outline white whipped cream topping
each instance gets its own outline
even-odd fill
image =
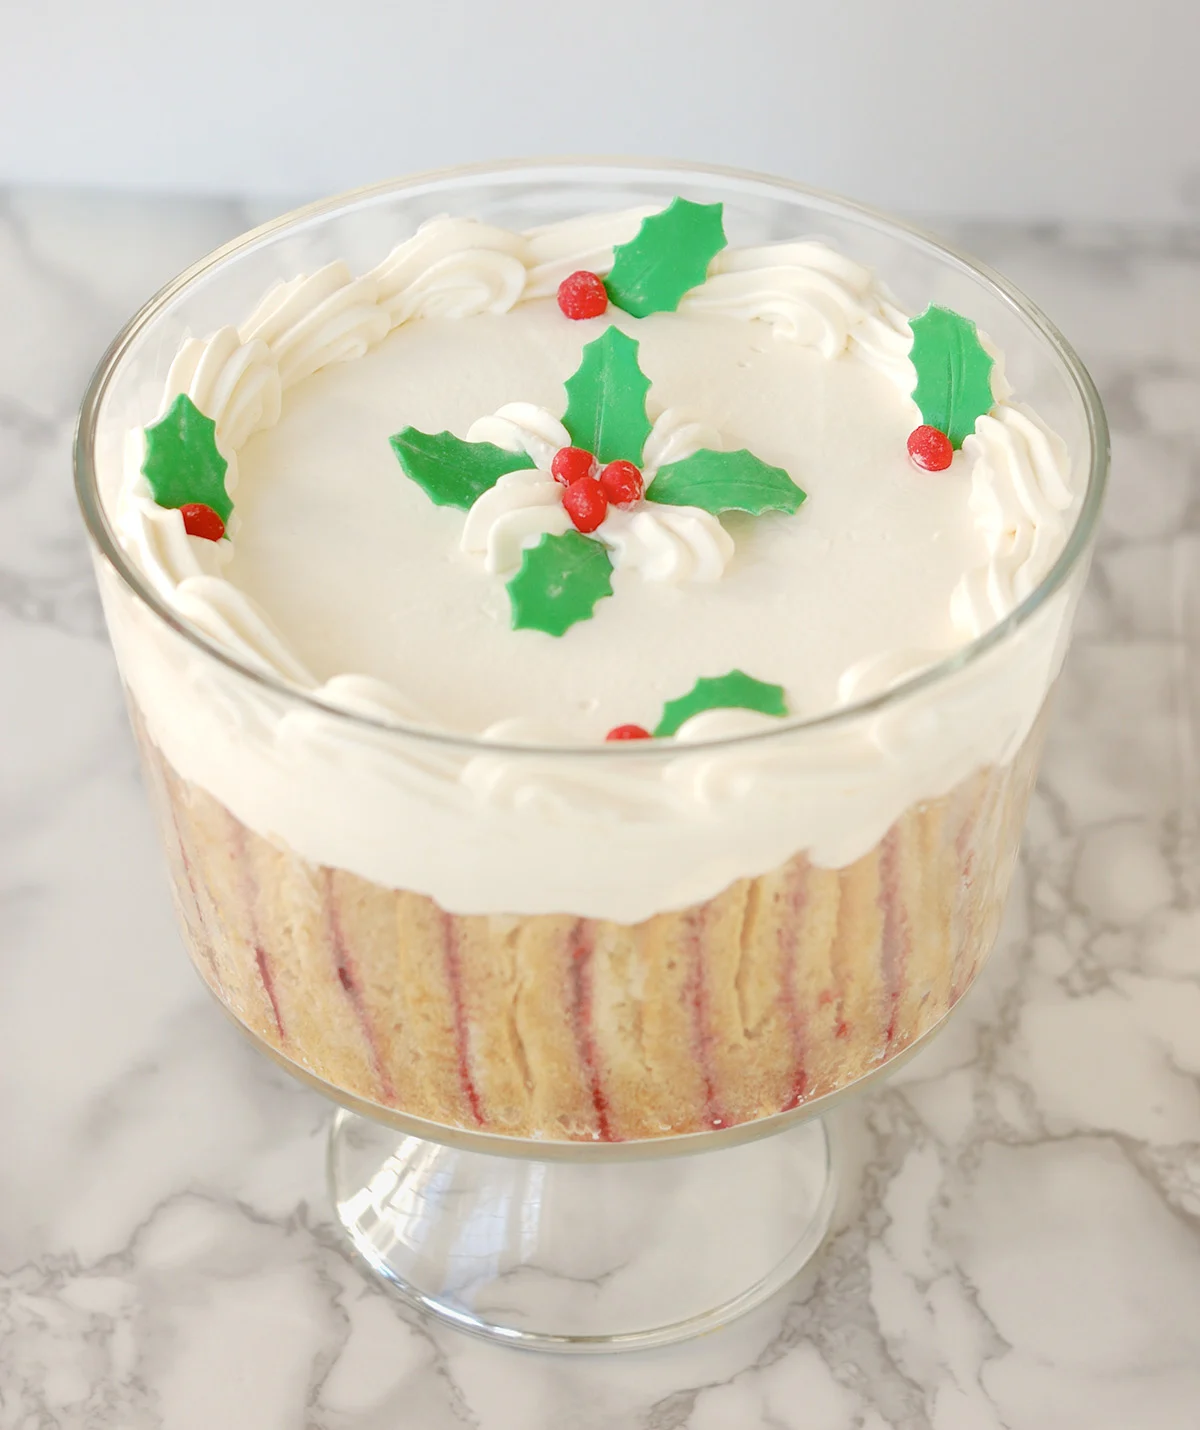
[[[281,388],[288,389],[329,364],[357,359],[386,335],[390,327],[386,310],[379,302],[378,285],[370,275],[352,279],[345,262],[337,261],[306,277],[300,277],[274,287],[238,332],[243,345],[265,344],[276,367]]]
[[[274,425],[280,416],[282,394],[282,379],[275,352],[259,337],[244,342],[237,329],[226,326],[205,340],[191,339],[184,343],[169,371],[165,389],[172,394],[186,393],[200,411],[216,418],[216,444],[229,462],[236,462],[236,454],[253,432]],[[227,472],[226,487],[232,493],[231,477]]]
[[[887,375],[907,395],[913,391],[917,377],[908,356],[913,341],[907,318],[871,270],[817,241],[803,241],[721,251],[711,262],[707,281],[684,296],[678,309],[768,323],[780,335],[815,349],[830,360],[844,353],[857,357]]]
[[[581,266],[603,273],[611,266],[613,246],[634,236],[648,209],[572,219],[523,234],[467,219],[434,219],[396,249],[369,274],[355,279],[342,261],[273,287],[245,324],[184,344],[168,376],[162,410],[183,390],[216,423],[218,446],[229,463],[226,486],[232,495],[238,482],[238,451],[252,435],[278,421],[282,393],[324,367],[360,357],[396,327],[419,317],[460,318],[509,311],[515,304],[552,294],[563,277]],[[916,380],[906,354],[912,340],[903,315],[870,270],[816,241],[723,249],[710,264],[710,278],[683,298],[679,310],[763,322],[781,337],[832,357],[844,352],[880,369],[907,394]],[[718,519],[690,507],[654,514],[642,506],[635,513],[613,512],[600,535],[620,562],[661,581],[711,580],[729,561],[733,544]],[[166,599],[196,574],[211,575],[229,553],[183,534],[181,517],[154,504],[134,454],[118,502],[117,525],[123,543]],[[279,659],[281,641],[267,616],[237,589],[192,586],[182,593],[190,618],[207,631],[238,629],[237,650],[258,664],[295,679],[296,658]],[[566,530],[543,492],[524,500],[532,484],[513,482],[497,497],[495,514],[508,532],[479,545],[479,522],[472,523],[472,545],[497,572],[500,550],[506,563],[544,532]],[[650,471],[713,442],[712,433],[683,424],[651,435],[644,458]],[[472,440],[524,441],[498,414],[496,427],[477,421]],[[545,470],[549,436],[530,455]]]
[[[553,298],[560,283],[573,272],[583,270],[604,274],[612,268],[614,246],[629,241],[636,235],[643,219],[657,211],[653,206],[606,214],[580,216],[530,230],[525,234],[527,275],[524,299]]]
[[[1064,544],[1070,525],[1066,515],[1072,506],[1069,453],[1061,439],[1046,428],[1031,411],[1005,402],[977,421],[975,431],[962,446],[971,467],[970,507],[987,546],[988,560],[965,574],[952,597],[951,612],[956,625],[971,638],[983,634],[1030,594],[1049,571]]]
[[[484,555],[486,571],[493,574],[510,575],[520,564],[525,549],[536,544],[544,534],[562,534],[572,529],[572,523],[561,502],[562,487],[542,470],[523,469],[502,475],[494,487],[480,496],[468,512],[460,544],[463,552]]]
[[[371,274],[377,286],[378,306],[387,319],[385,332],[415,317],[460,318],[484,312],[506,312],[522,297],[526,284],[526,242],[521,235],[472,220],[446,218],[424,225],[411,239],[397,247]]]
[[[778,727],[771,718],[744,711],[710,711],[685,724],[673,745],[626,755],[471,751],[378,731],[272,697],[187,647],[103,577],[121,666],[153,735],[179,773],[206,788],[252,828],[280,838],[308,858],[431,895],[452,912],[567,912],[632,921],[709,897],[735,878],[764,872],[800,849],[834,867],[865,853],[909,803],[941,794],[982,764],[1008,759],[1029,729],[1062,656],[1069,592],[999,652],[900,709],[794,739],[695,751],[695,742]],[[620,716],[653,725],[653,705],[736,663],[775,680],[771,651],[791,659],[790,621],[819,634],[811,684],[787,682],[793,711],[808,715],[882,691],[992,624],[1038,581],[1062,545],[1076,509],[1062,446],[1032,415],[1002,399],[957,456],[951,473],[911,480],[912,513],[887,508],[879,553],[847,513],[848,490],[793,473],[811,495],[801,518],[766,518],[731,535],[709,514],[681,508],[614,510],[597,534],[614,552],[614,597],[570,633],[579,666],[594,665],[628,707]],[[642,213],[580,218],[523,235],[462,219],[434,220],[361,279],[340,263],[275,287],[243,327],[185,343],[169,373],[164,408],[182,390],[214,421],[232,492],[241,467],[258,471],[277,432],[304,418],[314,394],[289,407],[287,393],[307,378],[327,392],[335,365],[384,353],[386,334],[419,318],[436,357],[444,320],[497,321],[491,315],[530,311],[574,268],[608,269],[614,245],[633,236]],[[400,650],[386,673],[346,674],[296,599],[286,638],[268,612],[277,560],[251,511],[268,493],[244,479],[226,543],[187,538],[179,513],[156,507],[141,471],[141,432],[131,436],[114,516],[121,542],[160,594],[188,620],[252,667],[278,675],[340,710],[377,720],[473,731],[498,744],[593,742],[613,718],[568,687],[523,666],[529,647],[518,646],[475,678],[501,701],[528,685],[530,701],[563,718],[473,714],[468,686],[409,693],[404,672],[435,670],[428,659]],[[676,317],[700,343],[694,373],[705,370],[708,342],[747,332],[747,389],[798,350],[886,376],[894,393],[891,426],[916,425],[908,321],[870,271],[816,242],[722,251]],[[469,419],[468,438],[528,452],[538,466],[508,475],[468,513],[421,507],[424,540],[478,553],[489,571],[507,571],[543,530],[564,530],[559,488],[545,474],[566,433],[547,405],[546,377],[523,385],[536,401],[492,401],[493,415]],[[705,445],[757,445],[755,434],[788,413],[779,405],[723,411],[717,386],[703,404],[718,432],[681,418],[679,405],[662,411],[644,453],[649,471]],[[945,542],[929,550],[931,592],[957,564],[957,586],[946,579],[940,617],[926,592],[900,593],[893,613],[869,580],[910,519],[944,527]],[[706,657],[668,634],[676,607],[649,592],[693,581],[679,596],[717,641]],[[847,648],[847,591],[891,625],[879,648]],[[839,582],[817,606],[811,594],[787,609],[771,604],[788,569],[800,580],[819,567]],[[614,658],[614,631],[659,640],[657,663]],[[891,449],[894,432],[876,432],[871,421],[853,434],[862,462]],[[460,599],[469,568],[447,566],[433,602]],[[756,613],[725,652],[721,622]],[[639,572],[650,604],[637,607],[623,567]],[[970,480],[970,508],[945,484]],[[251,535],[257,556],[245,571],[242,547]],[[651,344],[642,362],[658,388]],[[268,462],[290,463],[286,441]],[[704,582],[729,572],[710,597]],[[760,451],[787,467],[786,452]]]

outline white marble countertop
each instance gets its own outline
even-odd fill
[[[210,1003],[179,947],[68,477],[71,423],[89,371],[119,324],[165,277],[258,217],[243,205],[10,192],[0,196],[0,1224],[0,1427],[4,1430],[452,1430],[585,1430],[589,1427],[708,1430],[1195,1430],[1200,1424],[1200,850],[1197,845],[1200,621],[1200,235],[985,227],[961,237],[1024,286],[1074,340],[1102,387],[1114,429],[1115,485],[1001,947],[950,1031],[884,1088],[851,1104],[840,1119],[850,1166],[832,1238],[800,1281],[730,1329],[676,1349],[603,1360],[541,1358],[485,1345],[421,1320],[363,1279],[334,1234],[322,1179],[328,1106],[253,1054]]]

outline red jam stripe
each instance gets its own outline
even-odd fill
[[[278,1001],[268,956],[262,946],[255,942],[254,948],[256,967],[270,1006],[281,1041],[286,1042],[286,1036],[284,1032],[282,1015]]]
[[[326,924],[338,979],[347,996],[370,1052],[371,1058],[384,1100],[392,1103],[395,1099],[395,1089],[383,1057],[378,1038],[362,996],[361,984],[351,951],[343,929],[331,869],[324,870]]]
[[[444,965],[451,1002],[456,1045],[458,1072],[461,1087],[476,1123],[481,1126],[485,1125],[481,1099],[470,1072],[468,1027],[462,992],[461,958],[457,925],[454,915],[442,913]]]
[[[572,1021],[577,1048],[589,1086],[596,1119],[599,1140],[607,1142],[616,1140],[611,1127],[608,1102],[603,1088],[593,1030],[592,1013],[593,1003],[591,965],[594,949],[594,932],[592,924],[586,920],[579,920],[569,934],[569,963],[572,997]]]
[[[256,966],[264,994],[269,1004],[281,1043],[288,1041],[278,1000],[269,955],[260,942],[257,912],[258,889],[251,870],[246,830],[234,816],[230,813],[231,836],[236,864],[240,872],[242,887],[250,925],[251,943],[254,950]]]
[[[209,936],[199,890],[174,801],[168,791],[162,790],[162,796],[170,816],[180,861],[185,874],[191,897],[191,910],[194,920],[185,909],[184,922],[190,936],[197,944],[217,983],[224,989],[224,985],[218,971],[215,951]]]
[[[707,1127],[720,1128],[730,1124],[718,1094],[713,1056],[713,1038],[709,1010],[709,996],[705,974],[706,912],[701,906],[680,916],[690,963],[684,993],[692,1012],[693,1042],[704,1088],[703,1122]]]
[[[806,1037],[805,1016],[800,1006],[796,985],[796,966],[799,949],[801,923],[807,902],[807,886],[808,864],[803,858],[797,858],[789,869],[785,891],[785,920],[781,925],[778,933],[782,968],[781,999],[793,1048],[793,1065],[790,1090],[780,1110],[790,1110],[800,1104],[806,1092],[808,1079],[805,1065]]]
[[[880,897],[883,926],[881,941],[881,967],[887,1016],[886,1047],[890,1050],[896,1035],[899,1004],[908,960],[910,937],[907,914],[903,902],[900,873],[900,826],[897,822],[886,834],[880,846]]]

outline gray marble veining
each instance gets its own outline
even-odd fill
[[[1200,800],[1200,233],[974,227],[959,236],[1024,287],[1077,343],[1110,407],[1116,465],[1111,500],[1001,945],[956,1023],[904,1072],[841,1114],[845,1185],[833,1236],[802,1279],[757,1312],[701,1342],[612,1361],[544,1359],[493,1348],[424,1322],[362,1279],[332,1229],[322,1178],[327,1106],[256,1057],[216,1012],[181,954],[68,480],[71,424],[87,375],[121,322],[162,280],[259,217],[245,204],[12,191],[0,196],[0,1075],[0,1429],[5,1430],[455,1430],[591,1430],[591,1426],[675,1430],[1195,1430],[1200,1424]]]

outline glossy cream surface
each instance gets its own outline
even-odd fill
[[[589,739],[626,720],[654,726],[664,702],[689,690],[697,677],[739,668],[785,688],[794,714],[817,713],[835,703],[845,669],[878,653],[948,649],[960,641],[949,614],[952,594],[965,568],[983,559],[984,547],[971,515],[968,465],[961,453],[948,473],[920,473],[906,459],[913,405],[887,379],[861,362],[831,362],[755,323],[682,313],[616,321],[637,338],[655,405],[694,414],[714,426],[726,448],[744,447],[788,471],[809,495],[797,514],[724,515],[735,553],[718,580],[677,584],[647,580],[635,569],[616,570],[612,595],[562,637],[511,628],[505,582],[460,548],[464,513],[436,505],[402,472],[387,438],[404,425],[465,434],[473,421],[507,403],[529,401],[559,415],[565,403],[562,382],[610,317],[572,324],[544,299],[502,315],[410,321],[356,363],[328,367],[285,395],[280,422],[252,438],[241,450],[236,554],[223,574],[269,616],[285,641],[319,681],[351,670],[401,689],[425,722],[470,733],[512,717],[531,717]]]

